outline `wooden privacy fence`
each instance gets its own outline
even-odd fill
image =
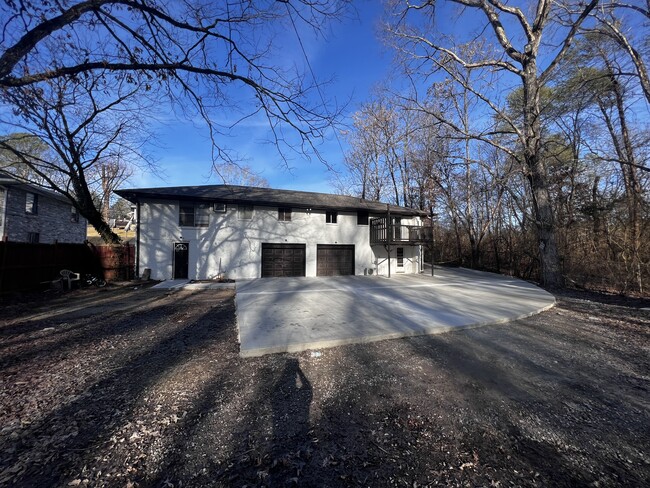
[[[91,246],[99,261],[99,266],[103,271],[104,278],[109,281],[116,280],[130,280],[134,278],[135,255],[135,247],[126,243],[125,245],[113,245]]]
[[[81,274],[90,273],[102,275],[108,280],[127,280],[133,278],[135,252],[133,246],[126,245],[108,246],[95,246],[84,244],[66,244],[62,243],[48,244],[35,244],[0,241],[0,293],[37,289],[58,278],[60,270],[68,269]]]

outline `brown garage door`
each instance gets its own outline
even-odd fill
[[[317,245],[317,276],[324,276],[354,275],[355,261],[354,263],[355,249],[355,245]]]
[[[280,277],[305,276],[305,263],[306,249],[305,244],[284,244],[262,243],[262,277]]]

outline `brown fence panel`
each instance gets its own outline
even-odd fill
[[[0,241],[0,293],[31,290],[46,286],[50,282],[60,277],[59,272],[63,269],[68,269],[76,273],[103,274],[106,280],[129,280],[134,278],[135,247],[131,245],[109,245],[95,246],[83,244],[35,244]]]
[[[99,269],[99,261],[90,248],[84,244],[35,244],[1,241],[0,246],[0,293],[36,289],[58,278],[60,270],[67,269],[77,273],[96,273]]]
[[[134,278],[135,252],[135,247],[127,243],[123,245],[109,245],[93,246],[93,251],[97,257],[104,274],[104,278],[109,281],[122,280],[129,280]]]

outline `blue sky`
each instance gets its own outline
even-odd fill
[[[324,99],[335,99],[340,104],[348,103],[345,114],[350,117],[362,103],[371,99],[373,90],[379,84],[391,83],[393,89],[398,88],[400,77],[392,63],[393,53],[379,38],[380,22],[383,15],[383,3],[379,0],[360,0],[354,3],[356,14],[330,24],[320,36],[308,28],[300,28],[299,34],[316,77],[320,81],[332,79],[331,83],[323,87]],[[158,172],[135,175],[127,185],[131,187],[218,184],[223,181],[211,171],[211,146],[206,128],[203,123],[190,121],[171,115],[157,130],[159,146],[152,152],[160,168]],[[236,128],[232,137],[220,138],[220,143],[237,151],[244,161],[276,188],[326,192],[335,192],[332,182],[335,176],[323,163],[314,158],[310,161],[298,153],[287,164],[272,145],[264,142],[269,137],[268,125],[260,118],[251,118]],[[436,7],[435,21],[437,36],[454,35],[462,42],[470,42],[478,46],[477,40],[484,37],[493,43],[494,37],[489,29],[485,28],[482,15],[443,3]],[[310,75],[296,35],[289,25],[275,41],[280,55],[272,60],[283,66],[297,65]],[[319,149],[330,167],[341,170],[346,145],[345,136],[336,137],[330,132],[329,138]],[[518,49],[522,49],[525,41],[520,28],[512,18],[504,15],[503,22],[509,35]],[[505,97],[521,81],[512,75],[501,77],[493,95]],[[415,11],[416,22],[428,23],[431,19]],[[548,42],[559,41],[552,36],[564,36],[561,30],[549,34]],[[532,19],[534,12],[525,10],[526,2],[515,2],[523,6],[528,17]],[[544,47],[544,51],[557,49],[558,42]],[[539,65],[543,67],[545,59],[543,53]],[[491,122],[493,113],[489,112],[487,120]],[[225,110],[223,120],[228,120],[228,114]],[[435,81],[430,77],[425,83]]]
[[[382,2],[370,0],[356,3],[356,15],[331,23],[321,35],[317,37],[310,29],[301,29],[299,33],[317,80],[332,80],[322,89],[325,100],[335,99],[339,105],[347,103],[346,112],[349,116],[369,97],[373,87],[386,78],[391,66],[391,54],[378,38],[377,31],[382,12]],[[217,175],[210,175],[211,161],[211,147],[206,128],[202,124],[171,115],[156,130],[158,146],[152,151],[160,169],[155,173],[135,174],[127,185],[132,187],[215,184],[223,182]],[[287,165],[272,146],[264,142],[268,136],[266,123],[259,119],[251,119],[235,129],[233,136],[222,139],[225,145],[235,150],[244,158],[246,163],[257,171],[275,188],[330,192],[334,191],[331,182],[333,174],[323,163],[314,158],[310,161],[296,154]],[[339,168],[343,158],[341,147],[346,148],[345,138],[341,136],[337,140],[331,132],[329,138],[319,149],[330,167]],[[278,42],[282,52],[287,54],[285,62],[305,65],[304,56],[294,31],[288,31]]]

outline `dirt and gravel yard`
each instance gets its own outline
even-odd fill
[[[132,285],[79,291],[50,299],[1,305],[0,312],[0,486],[160,486],[164,487],[225,486],[646,486],[650,485],[650,313],[647,302],[576,293],[560,295],[556,309],[513,323],[439,335],[325,349],[320,356],[308,352],[243,359],[239,358],[233,292],[212,290],[162,292]]]

